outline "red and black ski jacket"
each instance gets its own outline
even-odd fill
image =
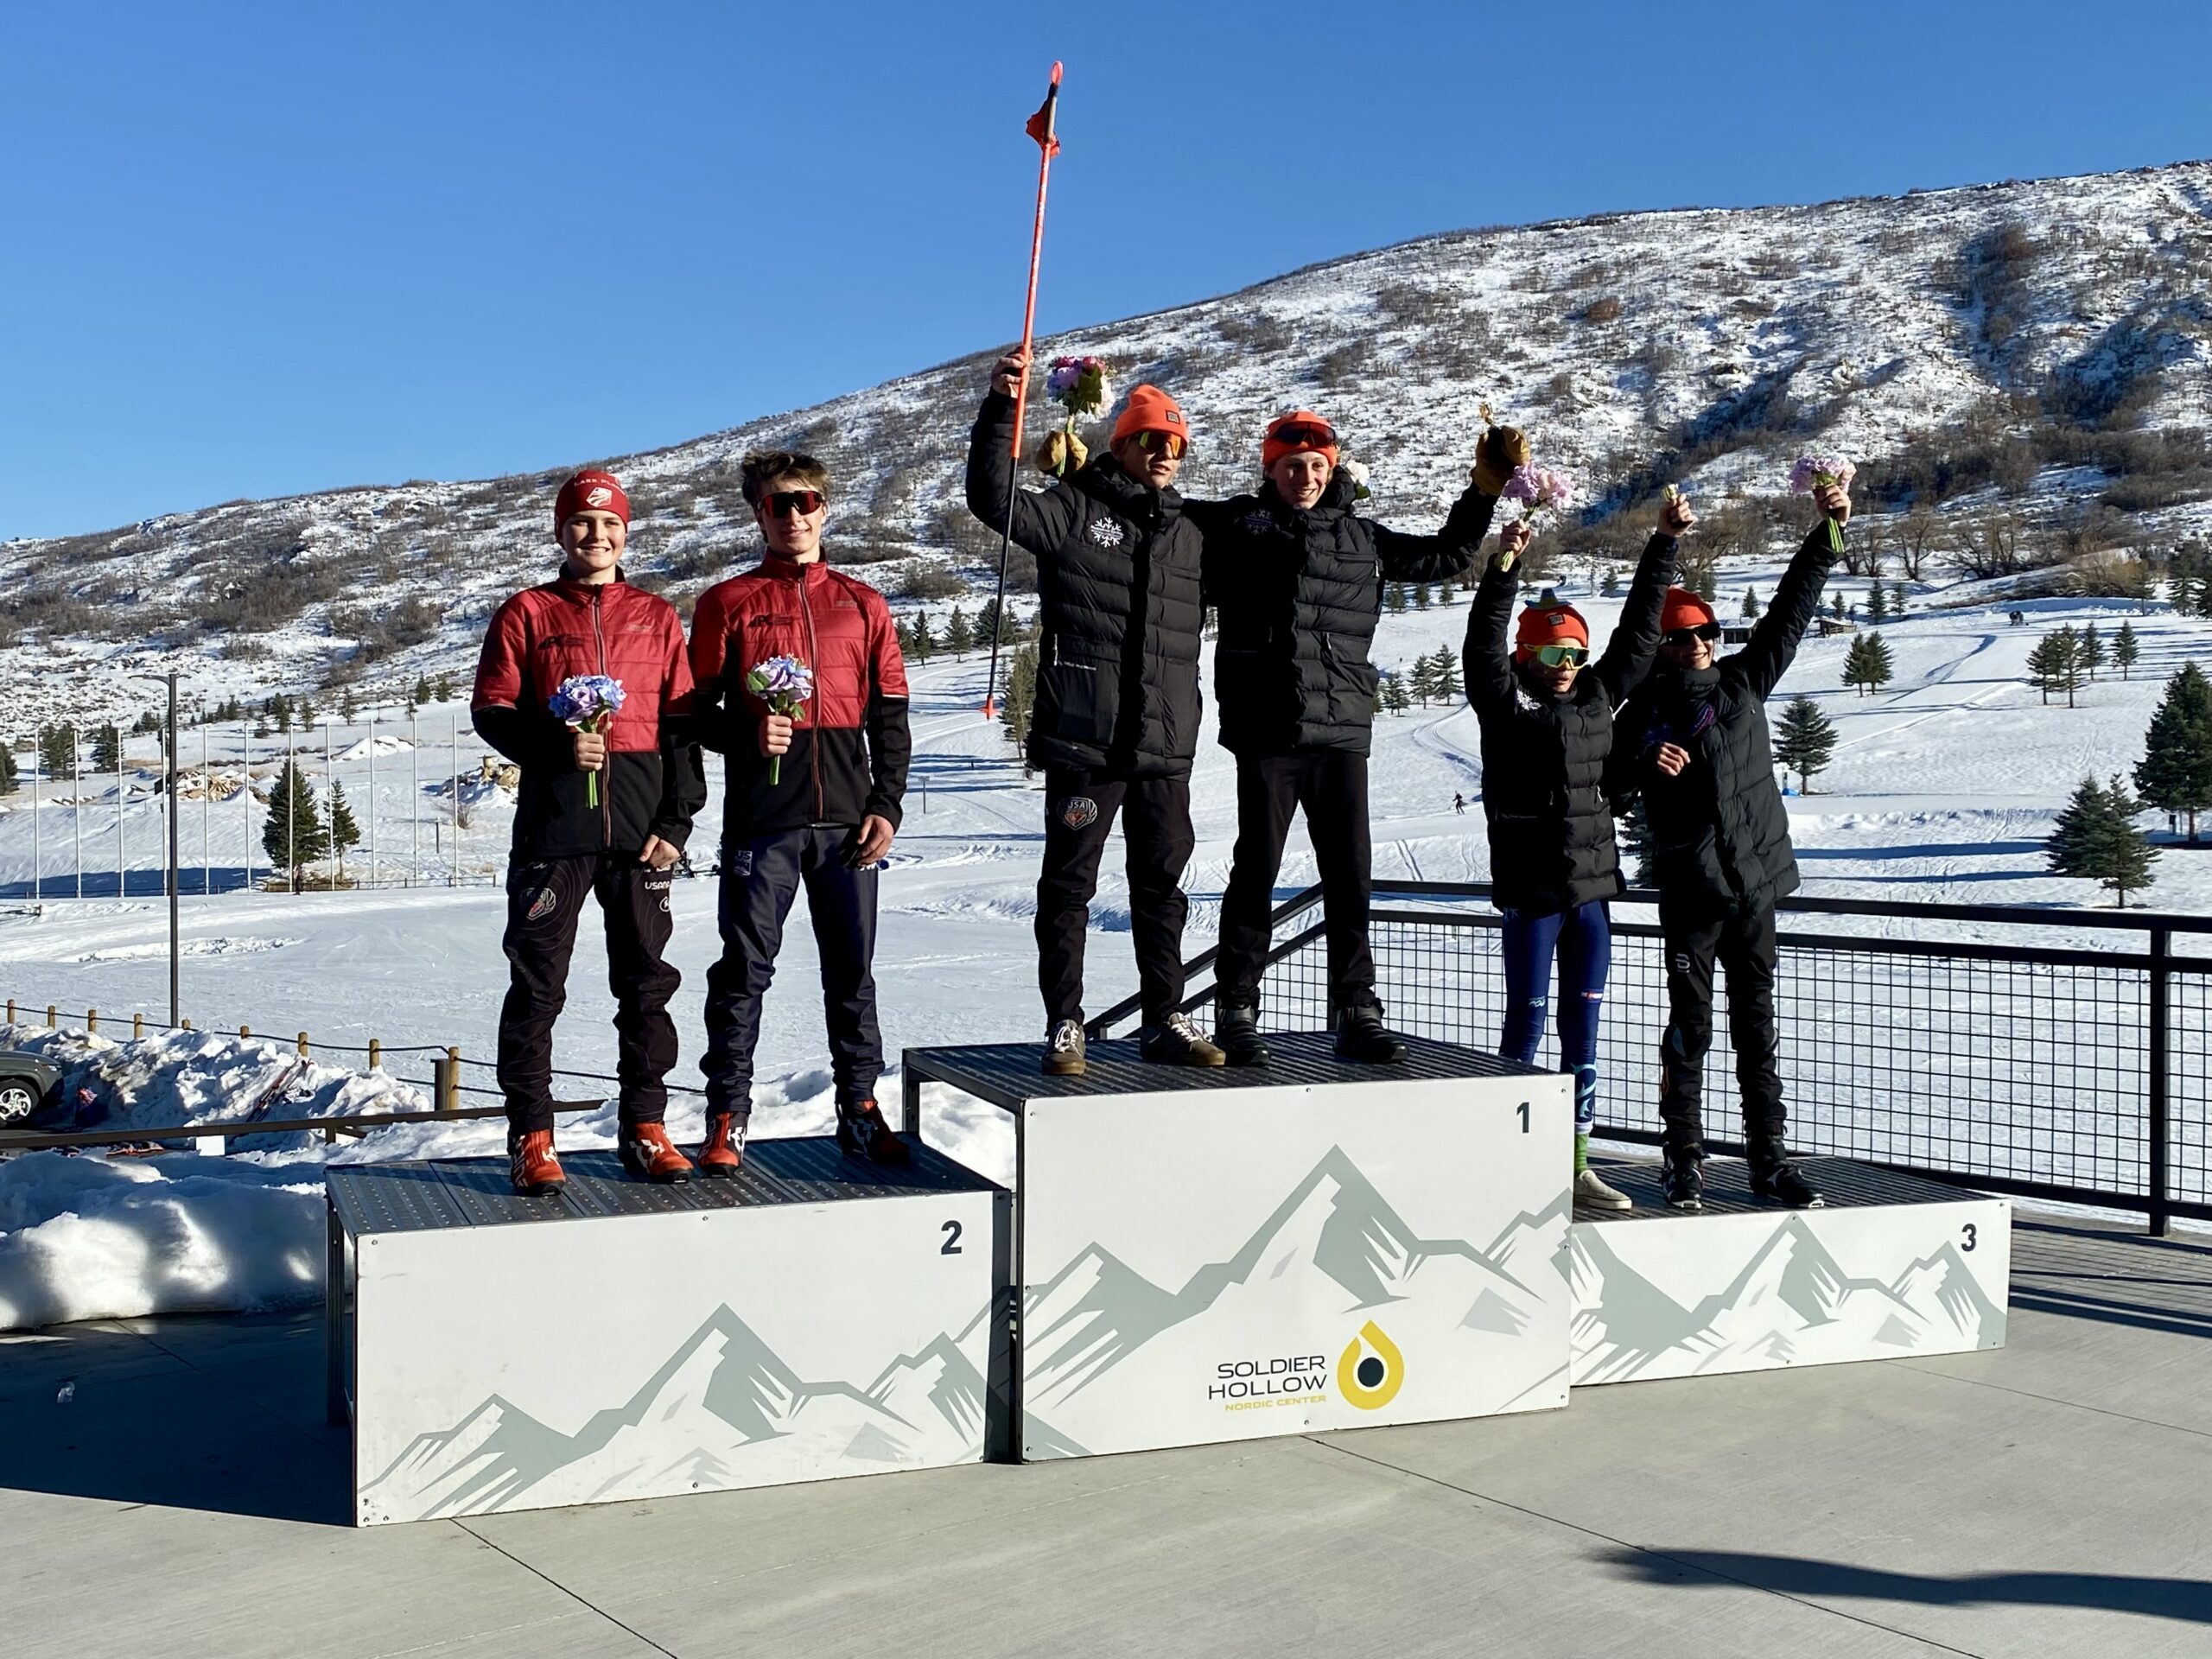
[[[733,842],[816,824],[855,826],[871,814],[899,825],[911,753],[907,681],[889,607],[880,591],[818,561],[803,564],[771,557],[752,570],[708,588],[695,608],[690,650],[696,692],[694,728],[702,744],[726,755],[725,834]],[[779,781],[772,782],[770,760],[760,753],[759,731],[768,706],[746,690],[746,677],[759,663],[779,656],[795,657],[814,671],[814,695],[796,716],[791,749],[781,758]]]
[[[680,619],[668,601],[622,581],[619,570],[614,582],[594,587],[563,576],[515,594],[501,605],[489,624],[475,678],[471,712],[476,732],[521,770],[512,842],[518,858],[537,859],[597,853],[637,854],[652,836],[682,848],[706,793],[698,747],[684,728],[693,691]],[[549,701],[569,677],[602,674],[622,683],[626,700],[604,730],[608,753],[593,808],[586,774],[574,766],[573,734],[548,708]]]

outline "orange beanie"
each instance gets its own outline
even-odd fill
[[[1126,406],[1113,428],[1112,442],[1116,444],[1142,431],[1160,431],[1179,439],[1187,450],[1190,435],[1182,413],[1173,399],[1158,387],[1141,383],[1132,389]]]
[[[1664,596],[1661,620],[1662,636],[1681,630],[1697,628],[1714,622],[1717,619],[1710,605],[1693,591],[1678,587],[1670,588]]]
[[[1324,454],[1333,468],[1339,458],[1339,449],[1331,424],[1310,411],[1300,410],[1284,414],[1270,423],[1263,437],[1262,454],[1263,472],[1285,455],[1311,452]],[[1306,428],[1294,439],[1285,435],[1286,432]]]
[[[1516,631],[1516,654],[1527,658],[1546,645],[1575,642],[1588,650],[1589,634],[1585,619],[1571,605],[1558,604],[1550,606],[1531,606],[1522,610]]]

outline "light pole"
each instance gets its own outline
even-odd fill
[[[168,905],[169,961],[169,1027],[177,1028],[181,1014],[181,951],[178,785],[178,675],[173,671],[159,677],[141,676],[132,677],[165,685],[167,696],[165,723],[162,734],[165,765],[164,806],[167,821],[165,882]],[[122,735],[118,724],[117,730],[118,785],[118,882],[120,890],[126,881],[122,854],[121,816],[124,804]]]

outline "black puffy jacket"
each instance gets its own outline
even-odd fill
[[[1484,806],[1490,847],[1493,902],[1498,908],[1548,914],[1616,895],[1624,890],[1612,819],[1604,789],[1605,766],[1615,742],[1615,709],[1645,679],[1656,653],[1663,597],[1675,575],[1677,544],[1673,537],[1655,535],[1643,551],[1619,619],[1605,651],[1577,678],[1564,698],[1515,664],[1510,636],[1520,573],[1485,569],[1470,616],[1464,659],[1465,684],[1480,725]]]
[[[1497,498],[1466,489],[1433,537],[1402,533],[1353,513],[1354,480],[1340,467],[1313,509],[1294,509],[1268,483],[1256,494],[1185,504],[1185,512],[1204,531],[1206,601],[1217,608],[1216,687],[1223,746],[1240,755],[1270,755],[1311,748],[1368,753],[1379,677],[1368,654],[1381,607],[1383,582],[1434,582],[1464,575],[1487,530]]]
[[[1185,774],[1192,765],[1199,729],[1200,537],[1176,492],[1142,486],[1107,454],[1039,493],[1013,491],[1012,538],[1038,557],[1042,626],[1039,679],[1027,753],[1033,762],[1110,768],[1143,776]],[[971,434],[965,487],[969,510],[992,531],[1004,531],[1011,478],[1014,399],[995,392],[987,395]]]
[[[1703,916],[1744,913],[1770,906],[1801,884],[1773,760],[1764,702],[1788,668],[1815,613],[1835,555],[1824,519],[1802,544],[1746,645],[1703,671],[1681,671],[1662,662],[1618,716],[1621,732],[1607,775],[1607,791],[1621,807],[1640,791],[1646,804],[1655,878],[1664,912]],[[1655,752],[1669,741],[1690,752],[1691,763],[1672,779],[1657,769]]]

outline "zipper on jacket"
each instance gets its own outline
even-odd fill
[[[602,816],[602,846],[612,847],[612,751],[610,747],[601,767],[603,787],[599,791]],[[591,594],[591,609],[597,653],[599,674],[607,676],[607,664],[601,619],[601,601],[604,585],[593,588]]]
[[[803,564],[799,569],[798,589],[810,662],[817,677],[816,683],[816,699],[818,704],[822,693],[820,680],[820,657],[807,589],[809,585],[806,569]],[[814,809],[811,823],[823,823],[826,810],[820,767],[820,744],[810,741],[810,770],[814,791]]]

